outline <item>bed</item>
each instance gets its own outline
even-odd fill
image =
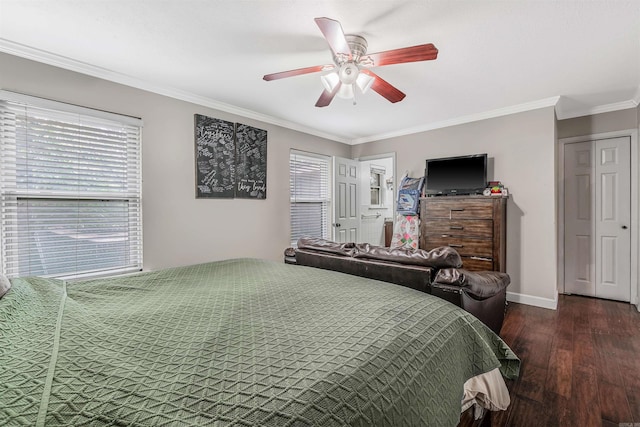
[[[70,282],[34,277],[11,279],[12,287],[0,301],[0,425],[17,426],[95,425],[126,426],[254,426],[341,426],[455,426],[460,418],[463,384],[470,378],[496,369],[508,379],[518,376],[519,360],[503,341],[473,316],[441,299],[405,287],[336,272],[255,259],[234,259],[121,277]]]

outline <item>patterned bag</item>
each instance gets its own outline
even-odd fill
[[[406,215],[398,214],[394,226],[394,230],[391,243],[389,248],[399,248],[403,247],[415,249],[418,249],[419,243],[419,223],[420,225],[419,217],[416,215],[404,216]]]

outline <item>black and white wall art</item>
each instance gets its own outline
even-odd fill
[[[246,125],[195,114],[195,128],[196,198],[235,198],[266,199],[267,147],[267,131]]]

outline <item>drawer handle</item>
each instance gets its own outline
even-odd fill
[[[492,258],[481,257],[477,256],[471,256],[470,259],[484,261],[493,261]]]
[[[463,246],[464,245],[456,244],[449,244],[448,246],[452,247],[453,248],[462,248]]]
[[[450,212],[449,219],[452,219],[452,216],[453,212],[460,212],[464,211],[464,208],[450,208]]]
[[[450,226],[449,228],[452,230],[462,230],[465,228],[462,226]]]

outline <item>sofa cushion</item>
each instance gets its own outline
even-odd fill
[[[460,256],[456,250],[450,247],[439,247],[428,251],[420,249],[402,248],[390,248],[371,245],[367,243],[355,244],[355,249],[352,256],[358,258],[372,259],[411,265],[417,265],[435,268],[462,267],[462,261]]]
[[[436,287],[441,284],[447,287],[454,286],[458,286],[465,289],[471,295],[479,299],[486,299],[499,293],[505,289],[510,283],[510,278],[508,274],[499,272],[491,271],[473,272],[462,269],[452,268],[439,269],[432,286]]]
[[[298,239],[297,246],[298,248],[325,252],[337,255],[352,256],[355,247],[355,243],[340,243],[319,238],[309,237],[303,237]]]

